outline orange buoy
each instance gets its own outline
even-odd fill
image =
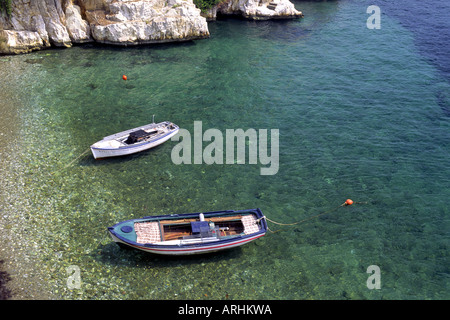
[[[123,75],[122,78],[123,80],[127,80],[127,76],[125,75]]]
[[[349,199],[348,198],[345,202],[346,205],[352,205],[353,204],[353,200]]]

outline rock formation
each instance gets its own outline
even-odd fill
[[[23,53],[51,46],[58,46],[69,47],[73,44],[93,41],[121,45],[130,45],[146,43],[177,41],[205,38],[209,36],[206,19],[200,15],[200,10],[196,8],[191,0],[125,0],[121,1],[111,0],[14,0],[11,17],[7,18],[4,13],[0,17],[0,53]]]
[[[88,19],[92,26],[92,37],[98,42],[123,45],[134,44],[177,41],[204,38],[210,36],[205,18],[200,15],[200,10],[196,8],[191,0],[161,0],[129,1],[113,1],[108,4],[107,10],[96,10],[87,15]]]
[[[257,20],[280,19],[287,19],[303,17],[302,12],[295,9],[295,6],[288,0],[226,0],[216,5],[208,11],[206,16],[210,20],[216,19],[217,15],[236,15],[241,16],[247,19]]]
[[[69,47],[75,43],[96,42],[118,45],[133,45],[149,43],[180,41],[205,38],[209,37],[209,33],[206,18],[201,15],[200,9],[196,8],[192,0],[34,0],[13,0],[11,17],[6,17],[6,13],[0,13],[0,53],[12,54],[17,53],[24,53],[52,46]],[[205,14],[210,19],[214,19],[219,14],[236,14],[251,19],[292,18],[302,16],[301,12],[295,10],[294,5],[287,0],[225,0]]]

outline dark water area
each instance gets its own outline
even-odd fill
[[[2,264],[5,262],[2,260],[0,260],[0,300],[5,300],[10,299],[12,295],[11,292],[11,291],[8,286],[8,282],[12,279],[11,278],[7,272],[3,271],[2,266]]]
[[[450,81],[450,23],[449,19],[450,3],[444,0],[430,1],[409,1],[401,0],[399,1],[374,1],[373,3],[379,6],[383,13],[400,21],[401,25],[413,32],[415,40],[415,45],[421,54],[422,54],[441,71],[443,76]]]
[[[432,1],[401,1],[374,1],[380,8],[383,14],[395,18],[403,26],[413,33],[415,46],[420,54],[424,56],[426,60],[435,66],[446,81],[450,81],[450,21],[449,19],[450,5],[449,1],[442,0]],[[450,96],[444,90],[437,93],[436,98],[440,106],[447,116],[450,116]]]

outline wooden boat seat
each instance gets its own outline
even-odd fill
[[[247,234],[255,233],[255,232],[259,231],[260,227],[257,222],[257,220],[255,216],[253,215],[244,215],[241,220],[244,226],[244,233]]]

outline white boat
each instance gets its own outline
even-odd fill
[[[93,155],[95,159],[128,155],[146,150],[152,148],[165,142],[178,133],[179,127],[171,122],[166,121],[158,123],[153,123],[124,131],[108,136],[90,146]]]

